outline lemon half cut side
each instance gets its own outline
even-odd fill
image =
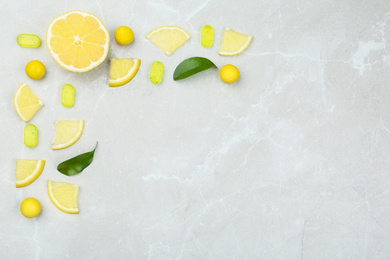
[[[109,34],[106,28],[100,19],[94,15],[84,11],[76,10],[72,10],[56,17],[49,25],[46,34],[46,43],[50,53],[58,64],[65,69],[75,72],[86,72],[96,67],[102,63],[107,56],[109,48]]]

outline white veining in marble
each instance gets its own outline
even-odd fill
[[[0,259],[390,259],[390,53],[390,1],[330,0],[227,1],[217,0],[193,1],[156,0],[140,1],[31,1],[23,0],[2,3],[0,22],[2,37],[0,52],[0,76],[2,80],[0,91],[0,166]],[[108,60],[92,71],[80,75],[61,69],[51,57],[45,45],[45,30],[55,16],[72,9],[88,10],[102,19],[112,36]],[[31,121],[39,130],[39,145],[32,149],[23,146],[23,123],[15,113],[12,102],[14,90],[25,81],[43,101],[44,106]],[[222,84],[216,70],[209,70],[182,81],[174,82],[171,74],[182,60],[192,56],[208,57],[219,67],[230,62],[240,69],[241,77],[235,85]],[[187,30],[193,37],[180,49],[168,58],[145,38],[148,32],[161,25],[177,25]],[[80,186],[79,202],[80,215],[68,215],[56,209],[47,196],[46,183],[47,179],[74,183]],[[50,149],[56,119],[85,119],[85,130],[79,141],[67,149],[56,151]],[[108,88],[109,59],[121,57],[141,58],[142,62],[138,74],[128,85],[118,88]],[[221,57],[217,53],[224,27],[255,36],[250,47],[237,57]],[[33,184],[21,189],[15,188],[14,171],[16,158],[46,159],[46,166],[42,174]],[[99,145],[94,162],[80,175],[68,177],[56,171],[57,164],[74,155],[91,150],[97,141]],[[35,219],[25,219],[19,211],[20,202],[27,197],[35,197],[42,203],[42,214]],[[48,72],[42,80],[32,81],[24,73],[25,64],[32,59],[42,60]],[[129,46],[120,46],[113,40],[113,33],[120,24],[134,29],[135,41]],[[14,41],[19,33],[32,33],[41,36],[42,46],[37,49],[23,49]],[[76,89],[76,104],[70,109],[62,106],[59,99],[61,85],[72,83]],[[165,79],[158,87],[148,82],[149,68],[156,59],[165,64]],[[200,28],[206,24],[213,25],[215,32],[215,44],[208,50],[200,45]]]

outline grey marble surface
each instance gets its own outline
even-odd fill
[[[317,1],[306,0],[250,1],[156,1],[24,1],[3,1],[1,9],[0,88],[0,167],[0,259],[390,259],[390,253],[390,45],[390,1],[335,0]],[[112,35],[108,59],[96,69],[82,74],[68,72],[57,65],[46,48],[45,35],[48,24],[57,15],[73,9],[89,11],[100,17]],[[32,149],[23,145],[23,123],[13,109],[12,98],[16,88],[25,81],[44,102],[44,106],[31,121],[39,130],[39,145]],[[216,71],[210,70],[183,81],[173,82],[173,70],[182,60],[192,56],[208,57],[220,67],[229,63],[236,65],[242,73],[239,81],[231,85],[223,84]],[[145,38],[148,32],[161,25],[177,25],[188,31],[192,37],[180,50],[168,57]],[[79,215],[70,215],[59,211],[47,197],[46,180],[63,181],[79,184]],[[85,129],[79,141],[68,149],[51,151],[55,119],[85,119]],[[137,57],[142,60],[140,71],[130,83],[120,88],[108,88],[109,58]],[[28,187],[15,189],[14,171],[16,158],[46,159],[46,166],[41,176]],[[224,27],[254,36],[251,46],[237,57],[221,57],[217,53]],[[99,145],[94,162],[80,175],[68,177],[55,170],[59,162],[92,149],[97,141]],[[20,202],[27,197],[35,197],[42,203],[42,212],[36,219],[26,219],[19,211]],[[113,39],[114,29],[125,24],[134,30],[136,40],[127,47],[119,46]],[[37,82],[29,79],[24,72],[25,65],[35,58],[45,63],[47,75]],[[15,40],[18,33],[32,33],[41,36],[42,46],[37,49],[20,48]],[[76,87],[76,104],[71,109],[63,107],[60,102],[60,87],[68,82]],[[163,83],[156,86],[148,81],[149,67],[156,59],[166,64]],[[206,24],[213,25],[215,32],[215,44],[210,50],[200,46],[200,28]]]

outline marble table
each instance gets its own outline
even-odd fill
[[[155,0],[139,1],[30,1],[4,1],[1,8],[0,89],[0,166],[0,259],[390,259],[390,70],[390,2],[386,0],[324,0],[230,1],[216,0],[194,1]],[[89,11],[101,18],[112,36],[107,60],[93,71],[80,74],[66,71],[55,63],[45,45],[46,27],[55,16],[73,9]],[[31,121],[39,130],[39,145],[28,149],[23,143],[24,124],[13,109],[12,98],[16,88],[25,81],[43,101],[44,106]],[[237,66],[242,74],[238,82],[228,85],[220,80],[217,70],[209,70],[182,81],[172,81],[173,70],[182,60],[194,56],[208,57],[219,67],[229,63]],[[192,38],[169,58],[145,38],[149,31],[163,25],[177,25],[188,31]],[[80,215],[62,213],[51,203],[46,190],[47,180],[75,183],[80,187],[79,199]],[[85,129],[80,140],[66,150],[51,151],[55,120],[85,119]],[[140,58],[142,62],[139,72],[129,84],[119,88],[108,88],[109,59],[125,57]],[[253,42],[241,55],[231,57],[219,56],[217,52],[225,26],[253,36]],[[17,158],[46,159],[46,165],[42,174],[32,185],[15,189],[15,162]],[[81,174],[71,177],[60,174],[56,169],[59,162],[92,149],[98,140],[99,144],[93,163]],[[19,211],[20,202],[27,197],[37,198],[42,204],[42,213],[36,219],[26,219]],[[45,63],[47,73],[43,79],[36,81],[29,79],[24,72],[25,65],[35,58]],[[129,46],[118,46],[113,37],[114,30],[123,24],[134,29],[135,41]],[[31,33],[41,36],[42,46],[37,49],[20,48],[15,41],[19,33]],[[76,87],[76,103],[71,109],[60,104],[61,86],[68,82]],[[158,59],[165,64],[164,80],[160,85],[152,85],[148,80],[150,65]],[[215,29],[215,44],[207,50],[200,45],[200,28],[208,23]]]

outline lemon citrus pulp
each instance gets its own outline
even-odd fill
[[[228,28],[226,28],[223,33],[219,51],[218,54],[228,56],[236,55],[241,53],[242,52],[248,47],[251,42],[253,37],[251,36],[240,33]]]
[[[48,27],[46,37],[46,44],[52,56],[61,67],[74,72],[86,72],[96,67],[104,61],[107,55],[109,48],[109,34],[106,28],[100,19],[94,15],[84,11],[74,10],[58,16],[52,21]]]
[[[141,61],[140,59],[127,58],[123,58],[121,59],[112,59],[110,64],[109,85],[111,87],[116,87],[121,86],[131,81],[137,73],[139,69]]]
[[[37,216],[38,216],[41,211],[41,205],[39,201],[37,199],[33,198],[26,198],[25,201],[24,199],[20,205],[20,210],[23,215],[28,218],[33,218]]]
[[[18,115],[24,122],[28,122],[38,111],[43,105],[43,103],[34,93],[25,83],[22,83],[15,92],[13,100],[14,107]]]
[[[52,149],[55,150],[63,149],[68,147],[75,143],[80,137],[83,131],[84,125],[84,120],[59,120],[55,122],[55,134],[54,139],[52,145]]]
[[[39,160],[21,159],[17,159],[16,162],[15,174],[16,178],[16,186],[17,188],[24,187],[30,184],[36,180],[39,177],[43,170],[45,165],[45,160]]]
[[[146,37],[148,39],[160,49],[168,56],[175,52],[179,48],[190,38],[190,35],[183,29],[179,27],[173,26],[164,26],[157,28],[150,32]]]
[[[79,213],[78,204],[78,192],[79,190],[78,185],[68,183],[64,182],[57,182],[48,180],[47,183],[48,194],[50,199],[57,208],[66,213],[75,214]]]

